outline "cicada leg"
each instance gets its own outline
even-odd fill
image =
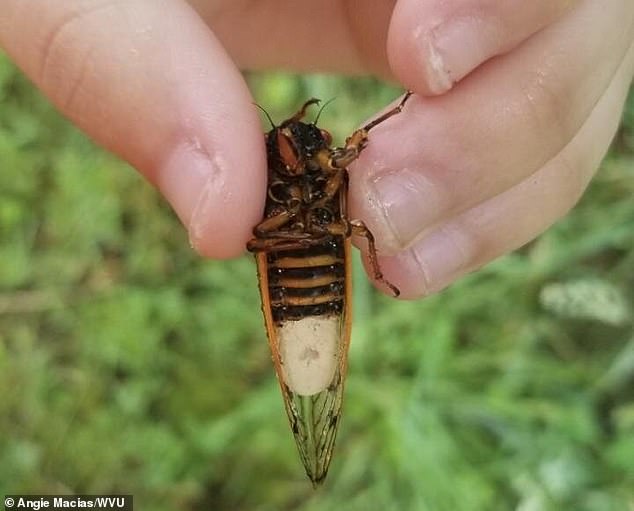
[[[363,237],[368,241],[368,259],[373,273],[373,277],[375,280],[384,284],[392,291],[394,297],[398,297],[401,291],[384,277],[379,265],[378,260],[374,237],[362,220],[350,220],[349,223],[351,227],[352,234]]]
[[[413,93],[411,90],[408,90],[402,99],[397,106],[365,125],[360,131],[368,132],[373,128],[391,117],[402,112],[405,104]]]
[[[303,104],[299,111],[295,114],[284,124],[289,123],[300,121],[306,114],[308,107],[314,104],[319,104],[320,100],[316,98],[311,98]]]
[[[331,159],[331,166],[335,168],[345,168],[353,161],[357,159],[362,150],[367,146],[368,140],[368,134],[370,130],[390,118],[402,112],[405,104],[412,94],[412,90],[407,92],[398,105],[354,132],[346,140],[345,147],[334,150]]]
[[[368,258],[372,271],[372,275],[375,280],[387,286],[392,292],[394,297],[400,296],[400,290],[385,278],[380,268],[373,234],[361,220],[351,220],[343,219],[339,222],[330,224],[325,228],[327,232],[333,235],[342,235],[346,237],[353,235],[364,237],[368,243]]]
[[[312,246],[323,244],[327,236],[316,237],[312,234],[302,233],[279,232],[279,237],[259,238],[255,238],[248,241],[247,246],[247,250],[251,252],[264,252],[272,250],[280,251],[305,249]]]
[[[324,236],[317,236],[313,233],[304,231],[296,230],[291,231],[279,229],[284,226],[295,216],[294,212],[288,210],[284,210],[278,214],[267,218],[255,227],[253,231],[255,237],[247,242],[247,250],[251,252],[258,252],[272,250],[293,250],[300,249],[315,245],[323,242]]]

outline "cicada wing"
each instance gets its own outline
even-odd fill
[[[331,459],[341,414],[343,398],[343,383],[338,368],[333,383],[333,384],[325,390],[309,396],[297,394],[286,387],[283,392],[286,409],[298,449],[307,474],[315,486],[323,482],[327,474]]]

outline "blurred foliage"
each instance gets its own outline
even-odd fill
[[[634,336],[632,309],[634,274],[634,99],[630,99],[613,148],[587,194],[571,214],[531,244],[464,279],[439,295],[419,302],[398,302],[376,295],[362,276],[356,280],[357,307],[344,419],[331,471],[325,486],[315,492],[305,478],[289,432],[270,361],[259,309],[254,265],[249,257],[227,262],[201,260],[190,250],[185,233],[158,194],[121,162],[99,150],[62,118],[4,58],[0,62],[0,493],[133,493],[140,510],[435,510],[543,510],[614,511],[634,508]],[[248,76],[256,100],[278,121],[308,97],[337,98],[324,112],[321,122],[340,138],[400,92],[370,79],[267,74]]]

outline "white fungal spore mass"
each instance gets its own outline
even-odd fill
[[[295,321],[287,321],[278,328],[279,351],[286,382],[290,389],[297,394],[307,396],[316,394],[324,390],[332,381],[339,359],[340,322],[338,317],[327,317],[311,316]]]

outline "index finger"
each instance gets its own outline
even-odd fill
[[[264,151],[258,117],[243,79],[215,37],[185,2],[156,2],[152,0],[106,1],[70,0],[62,2],[38,2],[31,0],[5,0],[0,11],[0,44],[61,111],[100,144],[127,160],[160,189],[189,230],[193,245],[202,254],[214,257],[231,257],[242,252],[251,229],[261,214],[266,180]]]

